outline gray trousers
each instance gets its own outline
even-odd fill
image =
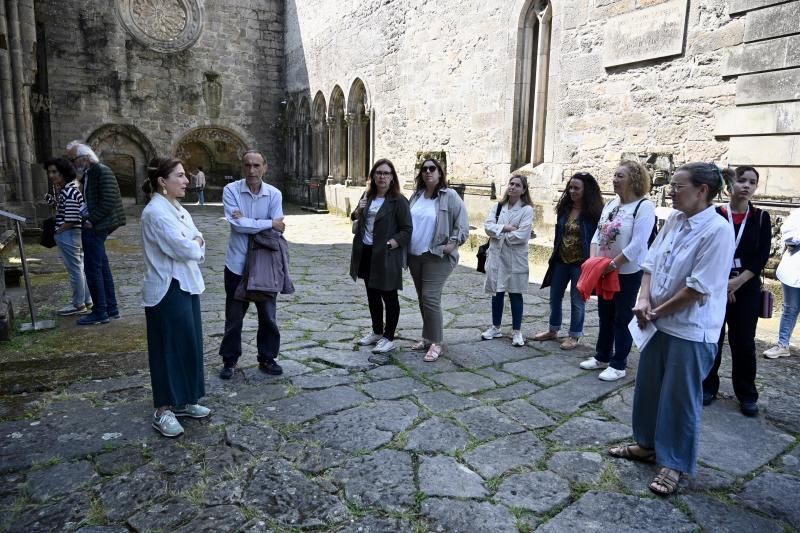
[[[698,453],[702,407],[702,382],[713,365],[717,347],[715,343],[695,342],[678,338],[659,331],[641,351],[637,374],[633,405],[632,422],[634,438],[639,445],[646,448],[655,449],[658,464],[672,469],[691,474],[696,473],[696,461]]]
[[[441,297],[444,284],[454,268],[448,257],[439,257],[430,253],[426,253],[419,256],[409,255],[408,260],[409,269],[416,289],[423,325],[422,337],[433,343],[441,344],[443,338],[443,320],[441,304]]]

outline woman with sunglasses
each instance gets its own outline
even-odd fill
[[[598,183],[590,173],[580,172],[572,176],[555,209],[557,216],[553,251],[549,260],[549,266],[540,288],[550,287],[550,307],[549,330],[534,335],[534,340],[541,341],[556,339],[562,323],[562,301],[567,285],[570,285],[570,298],[571,302],[570,325],[568,337],[560,345],[561,349],[570,350],[577,347],[583,334],[585,303],[577,288],[577,284],[581,271],[581,265],[589,256],[591,244],[603,207],[603,201]]]
[[[508,292],[512,314],[512,346],[521,346],[525,344],[521,331],[523,308],[523,294],[528,287],[529,279],[528,243],[530,238],[533,218],[533,209],[526,177],[521,175],[511,175],[506,191],[500,203],[491,207],[484,224],[485,232],[490,237],[485,268],[486,272],[484,290],[492,295],[492,325],[482,333],[482,338],[486,340],[502,337],[501,326],[505,292]]]
[[[389,360],[389,353],[396,350],[394,337],[400,314],[398,290],[402,290],[402,270],[406,263],[406,250],[412,234],[411,216],[408,201],[400,192],[399,180],[394,165],[387,159],[380,159],[372,166],[368,188],[350,218],[357,221],[357,228],[354,237],[351,257],[350,274],[354,281],[358,278],[364,279],[372,324],[372,331],[357,342],[362,346],[374,345],[369,361],[378,364],[386,364]],[[386,319],[384,323],[384,306],[386,310]]]
[[[715,212],[712,201],[723,187],[722,175],[714,164],[692,163],[680,167],[672,177],[671,190],[674,211],[667,220],[642,264],[644,271],[640,292],[634,311],[639,328],[650,330],[652,336],[641,349],[633,401],[632,426],[635,443],[610,449],[609,454],[616,457],[659,464],[662,468],[649,487],[657,495],[669,495],[676,491],[682,473],[695,473],[699,445],[702,404],[702,381],[713,365],[720,331],[725,317],[729,272],[735,249],[734,233],[730,224]]]
[[[409,267],[416,290],[423,323],[422,339],[412,346],[412,350],[422,351],[427,350],[424,360],[428,362],[436,361],[442,352],[443,330],[443,319],[441,305],[441,296],[444,284],[458,262],[458,247],[466,241],[469,233],[468,216],[463,202],[454,189],[448,188],[445,172],[438,161],[432,158],[428,158],[423,161],[415,180],[415,191],[410,200],[413,231],[409,248]]]
[[[625,377],[628,356],[632,345],[632,338],[627,326],[633,317],[632,309],[636,299],[642,277],[641,265],[648,251],[648,241],[655,223],[655,206],[645,196],[649,193],[651,181],[647,170],[641,163],[634,161],[623,161],[614,173],[613,186],[617,196],[604,207],[591,244],[591,257],[606,257],[611,259],[604,275],[616,270],[619,275],[620,290],[609,301],[598,297],[599,330],[595,356],[580,363],[581,368],[587,370],[605,369],[597,376],[603,381],[614,381]]]
[[[727,303],[725,319],[731,355],[733,388],[743,414],[747,416],[756,416],[758,412],[758,394],[755,383],[756,371],[755,337],[760,307],[761,284],[759,277],[770,256],[772,230],[769,213],[753,206],[750,201],[758,187],[759,175],[755,168],[748,166],[739,166],[727,182],[730,199],[727,205],[717,207],[716,211],[730,224],[734,231],[736,249],[730,269],[727,291]],[[725,323],[721,330],[713,368],[703,382],[703,405],[710,405],[716,397],[720,383],[718,374],[726,332]]]

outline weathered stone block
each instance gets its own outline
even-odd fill
[[[741,105],[785,101],[800,100],[800,68],[740,76],[736,84],[736,104]]]
[[[729,0],[728,12],[731,15],[737,14],[773,5],[780,4],[786,0]]]
[[[787,68],[800,66],[800,35],[788,36],[762,42],[745,44],[726,50],[723,62],[722,72],[724,76],[729,76]]]
[[[786,135],[782,136],[774,135],[772,136],[748,137],[737,137],[731,138],[729,149],[729,161],[733,164],[739,165],[743,164],[756,165],[785,166],[800,165],[800,135]]]
[[[745,42],[755,41],[796,33],[800,19],[800,0],[761,9],[747,13],[746,22],[746,26],[744,38]]]

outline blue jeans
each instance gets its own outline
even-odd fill
[[[204,191],[201,187],[200,189],[197,189],[198,203],[200,205],[204,205]]]
[[[94,304],[92,313],[102,318],[118,313],[118,304],[116,298],[113,278],[105,249],[106,233],[99,233],[91,229],[83,229],[82,234],[82,239],[84,250],[84,270],[88,287]]]
[[[632,338],[627,326],[633,317],[633,311],[643,274],[641,270],[635,273],[619,275],[620,285],[620,291],[614,295],[612,300],[598,299],[599,331],[595,358],[599,361],[607,363],[612,367],[618,370],[624,370],[627,364],[627,360],[632,344]]]
[[[783,307],[779,330],[779,344],[784,347],[788,347],[792,333],[797,321],[798,315],[800,312],[800,287],[792,287],[782,283],[783,295]]]
[[[89,292],[84,272],[84,264],[82,247],[81,243],[82,239],[82,232],[81,228],[73,228],[55,234],[55,239],[70,280],[72,292],[72,305],[77,308],[84,305],[88,306],[92,304],[92,299]]]
[[[521,326],[523,310],[523,299],[521,293],[509,293],[509,297],[512,315],[512,329],[515,331],[521,330]],[[502,322],[502,318],[504,303],[504,292],[498,292],[492,296],[492,324],[499,328]]]
[[[585,311],[585,303],[577,288],[577,282],[580,276],[581,270],[581,264],[566,264],[556,260],[552,266],[552,275],[550,289],[550,309],[549,330],[556,332],[562,327],[562,301],[568,283],[570,287],[570,296],[571,306],[569,336],[576,338],[583,336],[583,330]]]
[[[691,474],[696,473],[696,461],[698,453],[702,407],[702,381],[713,366],[717,344],[689,341],[658,331],[641,352],[637,373],[632,412],[632,427],[635,440],[642,447],[655,450],[658,462],[661,466]]]

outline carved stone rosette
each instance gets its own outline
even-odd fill
[[[116,13],[121,24],[136,41],[149,48],[162,53],[174,53],[188,49],[196,43],[202,33],[204,22],[204,8],[200,0],[116,0]]]

